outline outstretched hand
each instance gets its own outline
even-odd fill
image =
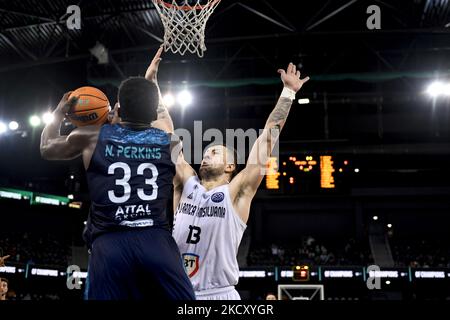
[[[157,76],[159,65],[162,59],[161,56],[163,49],[163,47],[160,47],[153,59],[146,72],[145,77],[148,80],[153,82],[157,82]]]
[[[286,71],[282,69],[277,70],[279,71],[277,72],[281,74],[281,79],[285,87],[286,87],[296,92],[300,90],[304,83],[305,83],[311,78],[307,77],[303,79],[300,79],[301,73],[297,70],[295,65],[293,63],[289,63],[289,64]]]

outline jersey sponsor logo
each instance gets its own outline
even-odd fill
[[[198,272],[199,268],[199,255],[194,254],[190,253],[184,253],[182,255],[184,263],[185,270],[187,274],[190,278],[192,277]]]
[[[152,212],[149,204],[144,205],[134,205],[118,206],[115,215],[115,219],[119,221],[121,221],[126,220],[131,218],[132,219],[141,218],[150,216]]]
[[[218,193],[214,193],[211,197],[211,200],[216,203],[220,202],[224,200],[224,193],[222,192],[216,192]]]
[[[201,218],[204,217],[212,217],[225,218],[226,212],[226,208],[223,206],[211,206],[199,207],[195,205],[188,203],[184,202],[180,202],[178,205],[177,210],[176,209],[177,214],[182,214],[199,217]]]
[[[154,223],[152,219],[140,219],[142,220],[130,221],[124,221],[120,222],[121,227],[122,226],[131,227],[137,228],[135,227],[146,227],[153,226]]]

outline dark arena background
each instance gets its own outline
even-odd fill
[[[175,99],[169,109],[176,128],[183,128],[194,134],[194,122],[201,125],[200,136],[208,129],[262,129],[283,88],[277,70],[292,61],[303,75],[312,78],[298,93],[279,141],[279,158],[274,160],[252,203],[249,221],[239,251],[240,280],[236,288],[244,301],[265,300],[268,293],[285,300],[365,301],[384,300],[450,300],[450,3],[438,0],[362,1],[353,0],[319,1],[222,0],[207,23],[205,55],[163,53],[158,78],[163,95],[171,93]],[[0,257],[10,256],[0,270],[0,277],[8,280],[7,300],[60,301],[82,301],[87,276],[88,252],[81,235],[89,213],[90,199],[81,158],[70,161],[46,161],[40,157],[39,146],[42,129],[64,93],[83,86],[94,86],[103,91],[114,107],[120,82],[131,76],[142,76],[163,40],[164,28],[152,1],[76,0],[0,0]],[[77,29],[67,29],[69,5],[79,5],[82,25]],[[371,16],[379,12],[380,26],[371,27]],[[67,135],[74,127],[67,120],[60,129]],[[69,281],[74,274],[68,266],[76,267],[77,284]],[[379,11],[367,11],[370,5],[378,6]],[[239,152],[248,157],[249,146]]]

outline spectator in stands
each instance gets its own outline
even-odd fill
[[[270,292],[266,294],[265,300],[277,300],[277,298],[275,294],[271,292]]]
[[[7,235],[0,239],[0,247],[10,254],[13,263],[22,263],[33,262],[36,264],[51,266],[67,266],[70,258],[70,241],[63,236],[59,235],[55,235],[35,233],[28,233],[24,234],[20,232],[10,232]]]
[[[13,290],[9,290],[7,294],[7,300],[9,301],[13,301],[17,300],[17,295],[15,291]]]
[[[5,278],[0,278],[0,301],[2,301],[6,300],[8,291],[8,280]]]
[[[290,266],[302,264],[311,265],[366,265],[372,263],[373,261],[368,244],[354,239],[348,239],[344,241],[334,241],[326,243],[315,239],[310,236],[306,236],[300,243],[282,244],[272,244],[269,246],[257,247],[250,250],[248,258],[248,265],[257,265],[261,266],[268,265],[279,265]]]

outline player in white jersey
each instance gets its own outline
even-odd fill
[[[267,120],[264,130],[252,147],[245,168],[234,177],[237,166],[237,156],[231,149],[221,145],[212,146],[205,151],[198,176],[191,166],[180,156],[174,180],[174,203],[175,213],[173,234],[184,260],[186,270],[193,285],[197,299],[202,300],[240,300],[240,296],[234,287],[238,282],[239,276],[237,253],[249,215],[251,202],[263,178],[264,169],[280,131],[284,125],[296,93],[309,78],[300,79],[300,73],[291,62],[286,70],[279,70],[284,87],[277,104]]]

